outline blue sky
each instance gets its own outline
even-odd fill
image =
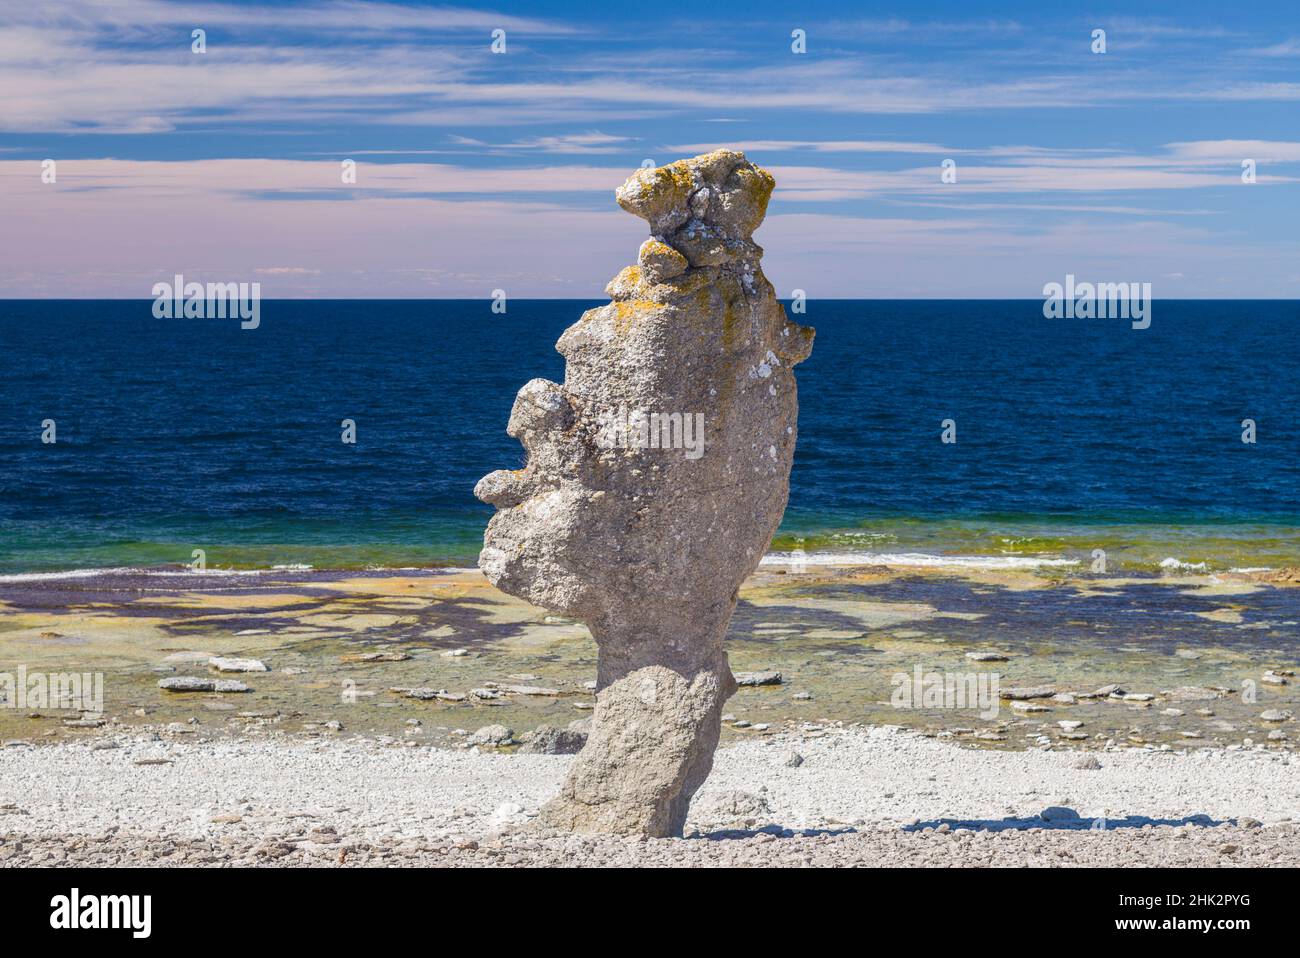
[[[152,283],[179,271],[202,281],[257,280],[267,296],[488,296],[496,287],[516,296],[600,297],[605,282],[633,258],[645,225],[616,209],[611,192],[635,167],[731,145],[774,172],[779,186],[758,239],[768,250],[765,269],[782,296],[799,287],[814,297],[1032,297],[1068,272],[1092,281],[1151,281],[1156,297],[1297,297],[1300,275],[1300,4],[1145,3],[1139,16],[1115,6],[1016,3],[655,5],[582,2],[458,7],[418,3],[75,0],[35,4],[12,1],[0,6],[0,296],[148,296]],[[340,162],[357,161],[357,184],[341,182]],[[942,160],[956,162],[957,182],[940,182]],[[489,50],[494,29],[506,31],[506,53]],[[1091,51],[1093,29],[1106,30],[1106,53]],[[56,182],[41,182],[43,159],[56,160]],[[792,30],[805,30],[807,53],[792,52]],[[206,53],[191,51],[194,28],[206,30]],[[1241,162],[1255,160],[1256,183],[1241,182]]]

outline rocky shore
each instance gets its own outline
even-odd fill
[[[899,725],[982,749],[1238,748],[1294,753],[1300,690],[1294,635],[1300,616],[1300,591],[1287,584],[1228,580],[1212,575],[1113,577],[1043,575],[1029,571],[931,570],[845,567],[790,574],[764,567],[746,583],[725,645],[740,688],[724,708],[722,743],[744,742],[815,724]],[[253,738],[290,733],[309,739],[360,736],[456,747],[485,726],[503,725],[517,742],[541,726],[562,730],[592,715],[597,664],[587,628],[494,590],[478,571],[412,570],[400,572],[276,572],[240,576],[127,573],[0,583],[0,624],[5,662],[0,673],[90,674],[104,701],[94,712],[12,700],[0,681],[1,744],[12,739],[42,746],[155,728],[165,738]],[[987,691],[998,678],[997,714],[973,701],[961,707],[928,707],[923,694],[898,699],[898,677],[913,678],[919,666],[922,676],[974,678]]]
[[[1156,828],[1149,831],[1071,832],[1031,829],[1021,832],[857,831],[789,835],[762,831],[716,835],[703,839],[623,839],[610,837],[534,836],[505,835],[485,842],[393,841],[315,847],[303,841],[256,843],[229,837],[210,840],[179,837],[67,836],[18,840],[0,844],[0,866],[255,867],[755,867],[1295,867],[1300,829],[1290,826],[1254,830],[1226,825],[1207,830]]]
[[[256,740],[168,740],[138,731],[46,746],[5,748],[0,796],[0,865],[337,865],[957,865],[1300,865],[1300,780],[1289,752],[1198,748],[1174,753],[1125,748],[1106,752],[976,750],[890,727],[830,727],[745,741],[719,750],[714,770],[691,804],[685,839],[632,840],[558,835],[536,825],[536,813],[559,787],[573,757],[513,753],[487,748],[406,747],[359,738],[309,741],[290,735]]]
[[[1126,577],[862,567],[791,572],[763,568],[745,583],[726,646],[740,689],[726,705],[717,764],[690,806],[683,840],[570,839],[538,831],[536,812],[559,791],[590,718],[597,664],[587,629],[494,590],[478,572],[433,570],[173,576],[137,572],[0,583],[0,626],[7,658],[32,674],[99,673],[103,708],[79,711],[34,704],[0,708],[0,864],[318,865],[393,864],[1116,864],[1296,864],[1300,792],[1294,728],[1300,709],[1294,639],[1300,596],[1291,584],[1199,574]],[[896,676],[910,677],[920,673],[998,679],[997,712],[894,701]]]

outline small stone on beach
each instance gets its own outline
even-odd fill
[[[181,676],[159,680],[158,687],[164,691],[179,692],[212,692],[235,693],[252,691],[249,686],[234,680],[217,680],[187,676]]]
[[[1049,707],[1031,702],[1020,700],[1013,700],[1010,704],[1012,709],[1016,711],[1028,713],[1038,713],[1052,711]]]
[[[208,660],[209,667],[220,672],[235,672],[240,673],[269,671],[268,667],[261,661],[249,658],[231,658],[215,656]]]
[[[503,746],[513,743],[513,730],[503,725],[489,725],[480,728],[467,739],[473,745]]]

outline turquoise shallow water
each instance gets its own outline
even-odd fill
[[[344,567],[471,564],[491,510],[472,498],[473,482],[492,469],[522,465],[522,449],[503,431],[517,387],[533,377],[563,378],[554,340],[592,302],[512,301],[507,315],[491,315],[486,302],[267,302],[254,332],[217,320],[154,320],[147,302],[6,302],[0,303],[0,573],[184,563],[202,548],[210,565]],[[1121,323],[1045,320],[1038,301],[982,302],[813,301],[802,320],[819,329],[813,357],[799,369],[800,434],[787,517],[774,549],[834,552],[868,562],[883,556],[1090,560],[1094,548],[1133,568],[1154,569],[1167,560],[1215,569],[1300,564],[1299,306],[1292,302],[1156,302],[1151,329],[1136,331]],[[957,443],[939,442],[943,419],[957,422]],[[357,423],[357,444],[340,442],[342,419]],[[1257,423],[1258,442],[1241,443],[1241,421]],[[39,441],[46,419],[57,422],[57,444]]]

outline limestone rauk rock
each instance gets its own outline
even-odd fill
[[[576,759],[560,795],[542,810],[545,823],[575,830],[663,836],[680,834],[691,797],[710,772],[723,704],[736,688],[722,644],[741,582],[756,568],[783,514],[796,436],[797,400],[793,366],[809,356],[814,331],[789,322],[760,266],[762,251],[750,236],[762,220],[775,181],[738,152],[722,150],[659,168],[640,170],[615,192],[620,206],[649,221],[652,235],[641,247],[637,265],[625,268],[607,287],[612,303],[586,312],[556,344],[567,362],[565,383],[531,380],[518,393],[507,429],[529,453],[525,469],[490,473],[476,485],[476,495],[499,508],[488,527],[478,565],[502,590],[586,623],[598,645],[598,691],[590,738]]]

